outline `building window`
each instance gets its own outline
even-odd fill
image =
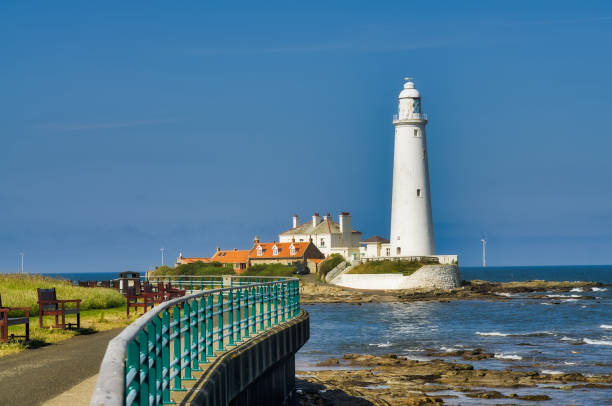
[[[325,247],[325,241],[322,237],[320,240],[320,247]]]
[[[291,243],[290,250],[290,255],[296,255],[297,251],[295,246],[292,244]]]
[[[414,129],[414,136],[417,137],[418,137],[419,130],[418,129]]]
[[[416,192],[416,196],[418,197],[422,197],[421,189],[419,188],[417,188]]]
[[[261,246],[259,245],[257,248],[257,256],[262,256],[263,254],[263,250]]]
[[[299,239],[300,243],[301,242],[305,241],[303,239]]]
[[[396,253],[398,256],[401,255],[401,247],[397,247],[396,249]]]
[[[386,256],[390,256],[390,248],[386,248]]]
[[[279,254],[279,251],[277,246],[275,244],[273,247],[273,255],[276,256]]]

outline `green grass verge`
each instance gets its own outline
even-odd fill
[[[368,262],[356,266],[348,271],[347,274],[377,274],[400,273],[406,276],[410,275],[423,266],[424,263],[416,261],[374,261]]]
[[[2,297],[2,304],[6,307],[31,307],[30,314],[38,314],[37,293],[37,288],[49,288],[56,287],[57,299],[82,299],[80,306],[82,310],[93,309],[102,309],[119,307],[125,304],[125,299],[119,292],[113,289],[105,288],[92,288],[73,286],[72,283],[66,280],[47,277],[39,275],[21,274],[2,274],[0,277],[0,294]],[[11,312],[11,315],[23,315],[23,312]]]
[[[324,281],[327,274],[329,272],[345,260],[345,258],[340,254],[335,253],[331,255],[319,264],[317,275],[317,279]]]

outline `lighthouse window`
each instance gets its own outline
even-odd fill
[[[421,189],[418,188],[416,191],[416,196],[418,197],[422,197]]]
[[[397,247],[396,249],[396,253],[398,256],[401,255],[401,247]]]
[[[418,137],[418,129],[414,129],[414,136],[417,137]]]

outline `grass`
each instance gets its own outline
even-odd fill
[[[35,275],[3,274],[0,278],[0,291],[3,307],[30,307],[30,341],[24,344],[23,339],[9,340],[9,343],[0,343],[0,356],[23,351],[30,348],[36,348],[59,342],[78,335],[89,334],[114,328],[128,326],[136,317],[125,318],[125,299],[120,293],[112,289],[104,288],[89,288],[74,286],[68,281]],[[48,326],[53,325],[55,320],[53,316],[46,316],[42,319],[45,327],[40,328],[38,322],[37,288],[46,288],[55,287],[58,299],[82,299],[81,306],[81,328],[77,330],[68,330],[52,329]],[[15,325],[8,328],[9,336],[13,334],[21,336],[25,334],[25,325]],[[76,315],[66,315],[66,321],[76,321]],[[25,312],[16,311],[10,313],[10,316],[20,316]]]
[[[54,323],[54,316],[46,316],[42,319],[45,327],[40,328],[38,322],[38,314],[31,314],[30,321],[30,341],[26,343],[22,338],[17,338],[6,343],[0,343],[0,357],[30,349],[38,348],[56,343],[73,337],[79,335],[85,335],[121,327],[125,327],[135,320],[136,316],[132,313],[128,319],[126,316],[126,305],[107,309],[94,309],[81,311],[81,329],[65,330],[50,328]],[[20,336],[25,334],[25,325],[16,325],[14,326],[9,326],[9,335],[14,334]],[[76,315],[68,315],[65,320],[74,322],[76,319]]]
[[[317,278],[324,281],[327,274],[329,272],[345,260],[345,259],[342,255],[335,253],[336,254],[331,254],[328,258],[321,262],[318,268]]]
[[[38,314],[37,293],[37,288],[49,288],[56,287],[57,299],[82,299],[80,306],[81,310],[96,309],[101,309],[118,307],[126,303],[124,298],[117,290],[106,288],[92,288],[73,286],[72,283],[66,280],[46,277],[40,275],[18,274],[4,274],[0,276],[0,295],[2,295],[2,304],[6,307],[31,307],[30,314]],[[23,315],[23,312],[15,312],[10,315]]]
[[[347,272],[349,274],[377,274],[400,273],[406,276],[410,275],[423,266],[424,263],[417,261],[371,261],[356,266]]]
[[[217,275],[236,275],[231,264],[226,264],[226,265],[216,262],[204,263],[199,261],[194,263],[178,265],[177,267],[161,266],[154,270],[151,275],[156,276],[165,276],[188,275],[208,276]]]

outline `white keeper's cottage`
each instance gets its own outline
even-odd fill
[[[362,242],[362,232],[352,229],[351,215],[347,212],[340,213],[338,222],[334,222],[330,214],[321,217],[319,213],[315,213],[310,221],[300,224],[300,220],[297,214],[293,216],[293,228],[279,234],[279,242],[291,242],[293,238],[297,242],[308,242],[311,238],[315,245],[326,257],[333,253],[338,253],[342,255],[347,259],[359,259],[361,240]]]

